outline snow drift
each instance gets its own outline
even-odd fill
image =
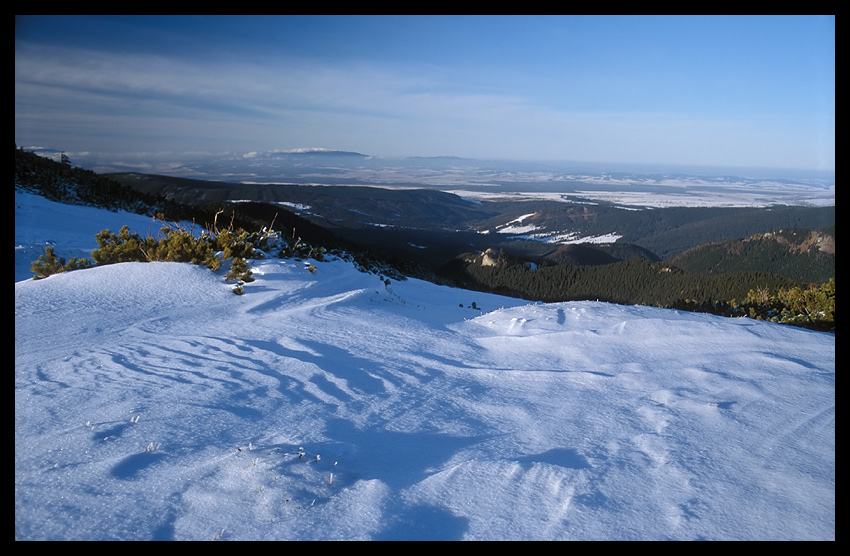
[[[835,335],[744,319],[590,302],[539,304],[408,280],[388,284],[342,260],[315,262],[315,273],[296,260],[253,261],[255,278],[238,297],[219,272],[179,263],[125,263],[15,282],[15,537],[22,540],[827,540],[835,539]]]

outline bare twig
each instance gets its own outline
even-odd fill
[[[214,217],[213,228],[215,235],[218,235],[219,233],[217,229],[217,219],[218,215],[224,212],[223,208],[222,210],[217,211]]]

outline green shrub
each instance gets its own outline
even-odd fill
[[[95,236],[98,246],[92,253],[92,258],[96,264],[101,265],[113,264],[121,262],[133,262],[146,261],[147,257],[142,248],[144,240],[134,233],[130,234],[128,226],[123,226],[117,236],[107,229],[101,231]]]
[[[229,228],[218,232],[207,231],[197,236],[176,224],[164,223],[156,237],[149,236],[144,238],[136,233],[131,233],[127,226],[123,226],[116,235],[106,228],[94,236],[98,246],[91,254],[94,264],[105,265],[126,262],[186,262],[205,266],[216,272],[220,267],[223,259],[232,259],[231,267],[226,276],[226,280],[235,280],[241,283],[253,281],[252,272],[248,267],[248,258],[263,258],[263,252],[254,248],[255,242],[269,249],[277,248],[281,253],[297,251],[272,231],[264,230],[258,233],[249,233],[240,228],[235,231]],[[37,278],[64,271],[90,267],[91,261],[73,259],[67,263],[57,258],[50,246],[45,256],[40,257],[31,267]]]
[[[124,225],[117,235],[105,229],[95,236],[99,247],[92,252],[92,257],[96,264],[103,265],[124,262],[152,262],[156,261],[173,262],[188,262],[217,270],[222,263],[216,252],[217,242],[206,234],[196,237],[185,229],[161,228],[159,240],[152,237],[142,238],[136,233],[130,233],[128,227]]]
[[[767,288],[762,287],[751,290],[742,302],[734,300],[728,302],[720,301],[711,303],[694,301],[690,299],[681,300],[669,306],[669,308],[697,312],[706,312],[731,317],[746,317],[822,331],[835,332],[835,281],[831,278],[828,282],[819,286],[812,284],[807,287],[780,288],[774,292]]]
[[[833,277],[826,283],[820,286],[811,285],[805,289],[797,287],[786,290],[780,290],[778,296],[781,307],[778,322],[820,329],[825,328],[835,328],[835,281]]]
[[[248,263],[246,259],[241,257],[237,257],[232,260],[230,270],[225,276],[226,280],[236,280],[240,282],[249,282],[253,281],[252,272],[248,267]]]
[[[252,235],[243,230],[239,229],[235,233],[229,230],[224,230],[216,236],[216,244],[217,250],[221,251],[224,259],[234,259],[241,258],[245,259],[254,257],[255,251],[253,244],[251,243]]]
[[[82,259],[72,258],[66,262],[64,258],[60,258],[55,255],[53,246],[47,246],[45,249],[45,254],[40,256],[36,261],[31,264],[31,271],[35,274],[34,279],[40,279],[45,278],[53,274],[92,267],[92,263],[86,259]]]

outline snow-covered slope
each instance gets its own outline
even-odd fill
[[[150,233],[155,235],[162,225],[149,217],[123,212],[113,212],[93,207],[69,205],[53,202],[37,195],[15,192],[15,282],[32,278],[33,274],[30,270],[30,266],[39,256],[44,255],[46,246],[54,246],[56,255],[68,259],[72,257],[83,258],[90,258],[91,251],[97,247],[95,235],[104,229],[108,229],[117,234],[123,225],[129,226],[131,230],[145,237]]]
[[[17,539],[228,540],[279,540],[835,539],[835,336],[750,320],[590,302],[537,304],[409,280],[388,284],[340,260],[317,263],[314,273],[292,260],[253,261],[256,279],[237,297],[219,273],[183,263],[125,263],[15,283],[15,535]]]

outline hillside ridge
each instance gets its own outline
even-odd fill
[[[818,209],[789,207],[766,209],[680,209],[624,210],[611,206],[539,201],[479,202],[435,190],[285,185],[253,186],[124,173],[117,180],[43,159],[37,162],[16,150],[16,189],[46,192],[74,203],[85,201],[82,191],[96,193],[88,203],[110,205],[112,197],[149,215],[163,207],[186,218],[202,217],[209,223],[222,212],[243,229],[259,229],[273,222],[282,226],[294,244],[304,241],[325,248],[341,248],[365,255],[369,265],[391,267],[401,274],[466,288],[546,301],[595,299],[618,303],[686,307],[735,303],[760,290],[774,296],[802,285],[825,283],[834,278],[834,207]],[[689,235],[697,246],[678,259],[660,257],[645,245],[674,233]],[[784,225],[750,235],[748,240],[728,240],[697,243],[697,236],[730,235],[730,222],[743,222],[741,229],[760,229],[775,221]],[[559,226],[571,226],[570,237],[585,233],[592,238],[561,245],[546,240]],[[198,191],[225,195],[219,201],[190,204],[185,201]],[[786,227],[785,223],[827,222],[830,227],[807,233],[802,226]],[[231,198],[254,191],[275,197],[275,202]],[[79,174],[85,178],[86,190],[73,183]],[[593,238],[619,236],[615,241],[599,242]],[[477,260],[468,254],[494,253]],[[831,310],[826,328],[835,328]],[[480,264],[481,260],[499,260],[499,264]]]

